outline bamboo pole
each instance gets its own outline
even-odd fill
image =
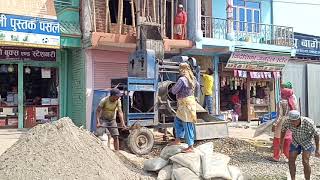
[[[135,11],[134,4],[134,0],[132,0],[130,1],[131,9],[132,23],[132,27],[135,32],[136,23],[135,25]]]
[[[149,6],[150,8],[149,0],[146,0],[146,4],[147,14],[146,16],[150,16],[150,10]]]
[[[109,0],[105,0],[106,6],[105,14],[106,12],[105,21],[105,32],[108,33],[109,31],[109,27],[110,29],[109,24],[109,18],[110,14],[109,7]]]
[[[163,35],[165,38],[166,34],[166,0],[163,0],[163,15],[162,16],[163,20],[162,24],[163,22]]]
[[[118,33],[121,34],[122,34],[122,30],[123,18],[123,0],[119,0],[118,3],[119,1],[118,6],[118,25],[119,29]]]
[[[174,30],[173,32],[174,28],[174,18],[175,14],[174,13],[174,0],[171,0],[171,39],[175,38],[174,37]]]
[[[153,6],[153,20],[155,23],[157,19],[156,18],[156,2],[157,1],[153,0],[152,4]]]
[[[96,25],[96,10],[95,6],[96,8],[95,4],[95,0],[93,0],[93,18],[94,28],[94,32],[98,31],[97,30]]]
[[[142,16],[145,17],[146,17],[146,1],[148,0],[143,0],[143,7]]]

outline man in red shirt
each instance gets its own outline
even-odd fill
[[[174,39],[177,39],[182,40],[186,39],[186,32],[187,18],[187,14],[184,10],[184,8],[182,4],[179,4],[178,9],[178,11],[175,17],[174,24]]]

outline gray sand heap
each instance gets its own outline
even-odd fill
[[[89,132],[74,125],[71,119],[67,118],[63,118],[52,124],[48,123],[37,126],[30,130],[26,135],[22,137],[9,149],[0,157],[0,175],[1,179],[94,179],[123,180],[141,179],[141,175],[139,171],[124,164],[114,152],[106,147],[95,137]]]

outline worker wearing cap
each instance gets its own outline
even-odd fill
[[[184,10],[184,8],[182,4],[179,4],[178,7],[177,13],[175,17],[174,24],[174,39],[182,40],[186,39],[186,34],[187,18],[187,14]]]
[[[171,88],[171,93],[176,94],[178,106],[174,123],[176,138],[174,142],[170,145],[176,145],[180,144],[180,140],[183,138],[185,139],[187,144],[188,144],[188,148],[182,150],[182,152],[188,153],[189,152],[193,152],[193,147],[195,135],[194,132],[195,127],[194,123],[197,121],[196,108],[197,103],[194,95],[195,90],[199,85],[188,63],[181,63],[179,66],[179,71],[181,76],[178,80],[176,84]]]
[[[287,130],[291,130],[293,139],[290,149],[289,160],[289,167],[291,178],[293,180],[295,180],[296,170],[296,166],[295,162],[298,155],[302,153],[302,161],[304,168],[304,175],[306,180],[310,180],[311,168],[309,162],[310,156],[314,150],[314,146],[312,142],[313,138],[315,141],[315,156],[320,158],[319,141],[319,133],[316,128],[312,119],[305,117],[301,117],[299,111],[293,110],[288,113],[288,120],[283,124],[281,134],[281,142],[280,149],[282,150],[285,134]]]
[[[96,112],[97,131],[96,132],[97,136],[101,136],[105,133],[107,133],[110,140],[110,135],[113,137],[114,141],[114,148],[117,152],[119,149],[119,133],[116,120],[117,115],[117,113],[120,120],[121,125],[122,127],[126,127],[124,121],[122,109],[121,105],[121,101],[120,99],[122,95],[119,89],[115,88],[111,89],[110,96],[105,97],[101,100],[97,109]]]

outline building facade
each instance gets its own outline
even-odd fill
[[[318,127],[320,125],[320,121],[318,120],[320,117],[320,111],[319,106],[320,98],[318,95],[318,91],[317,84],[319,83],[320,65],[320,47],[319,45],[320,37],[316,36],[299,33],[295,33],[295,40],[296,56],[292,57],[288,64],[283,71],[283,77],[284,81],[289,81],[293,84],[293,88],[298,99],[299,103],[299,109],[303,116],[307,116],[313,119]]]
[[[0,11],[1,15],[0,32],[1,54],[0,59],[1,75],[0,122],[1,128],[30,128],[40,123],[57,120],[59,118],[71,114],[72,110],[67,108],[68,101],[67,97],[73,93],[68,92],[68,85],[74,80],[69,78],[67,66],[72,67],[72,60],[75,59],[72,55],[73,48],[81,48],[80,42],[81,34],[79,30],[79,21],[76,16],[71,18],[65,18],[61,17],[67,13],[69,8],[77,14],[79,20],[79,14],[76,7],[75,2],[49,1],[44,2],[36,0],[25,2],[13,1],[6,5],[3,2]],[[70,22],[69,19],[75,19]],[[82,124],[80,120],[78,124]]]
[[[139,39],[138,25],[143,24],[148,24],[157,26],[163,40],[163,48],[157,48],[167,54],[176,54],[180,53],[182,49],[188,48],[192,48],[192,42],[187,37],[183,40],[176,40],[173,33],[174,19],[179,3],[182,3],[188,12],[190,6],[187,1],[180,1],[176,0],[170,1],[157,1],[139,0],[135,1],[129,0],[91,0],[82,2],[81,20],[83,36],[83,47],[85,48],[86,70],[86,117],[88,126],[94,127],[94,113],[97,107],[92,105],[98,100],[94,99],[96,92],[109,90],[112,78],[128,77],[128,70],[129,55],[137,49],[137,43]]]
[[[245,120],[255,120],[269,112],[274,112],[276,103],[279,99],[279,88],[282,68],[286,65],[290,58],[295,52],[293,45],[294,41],[293,34],[293,28],[289,27],[273,25],[272,1],[263,1],[231,0],[225,1],[213,0],[195,1],[195,8],[189,10],[189,15],[194,18],[191,26],[196,28],[196,30],[190,30],[188,35],[195,41],[195,48],[185,51],[184,54],[195,56],[199,59],[204,71],[208,67],[212,67],[215,71],[214,75],[215,81],[214,89],[215,109],[216,115],[233,109],[232,97],[239,91],[241,105],[240,119]]]

